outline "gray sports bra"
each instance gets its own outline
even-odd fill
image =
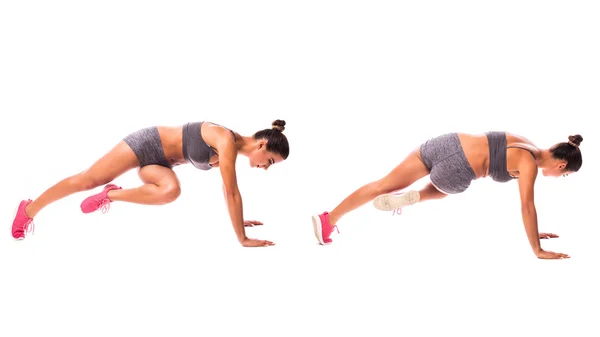
[[[218,153],[207,144],[202,137],[201,132],[201,127],[204,122],[191,122],[184,125],[183,128],[182,143],[184,159],[195,167],[202,170],[209,170],[213,167],[210,163],[211,157]],[[228,129],[233,134],[235,139],[235,133]]]

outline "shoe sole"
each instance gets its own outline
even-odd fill
[[[317,214],[317,216],[312,216],[312,218],[314,233],[319,242],[319,244],[323,245],[327,245],[329,243],[325,243],[323,240],[322,233],[322,225],[320,219],[320,218]]]
[[[412,190],[400,195],[387,194],[376,197],[373,202],[373,206],[377,209],[383,211],[391,211],[411,205],[419,201],[420,200],[420,196],[419,192],[415,190]]]

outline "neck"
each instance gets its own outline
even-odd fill
[[[242,136],[240,141],[236,142],[238,153],[248,157],[254,148],[255,146],[256,140],[252,137],[250,137]]]
[[[541,151],[541,156],[537,161],[538,167],[541,168],[547,168],[551,166],[554,160],[553,156],[552,155],[548,149]]]

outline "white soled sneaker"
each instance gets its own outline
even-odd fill
[[[381,195],[377,197],[373,200],[373,205],[376,209],[384,211],[393,211],[416,203],[420,201],[420,194],[417,190],[412,190],[405,193],[393,194],[387,194]]]

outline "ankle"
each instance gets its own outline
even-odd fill
[[[115,201],[114,197],[115,198],[116,197],[119,190],[113,189],[114,190],[109,190],[106,195],[110,201]]]
[[[27,217],[32,219],[37,213],[37,211],[33,210],[32,207],[31,208],[33,202],[30,202],[25,208],[25,214]]]
[[[329,223],[331,226],[335,226],[339,219],[339,215],[338,217],[337,213],[331,212],[329,214]]]

